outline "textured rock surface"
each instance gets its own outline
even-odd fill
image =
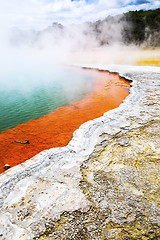
[[[1,208],[0,213],[0,239],[14,240],[21,239],[95,239],[160,239],[159,224],[159,183],[160,137],[160,69],[151,67],[94,66],[103,69],[107,69],[111,71],[118,71],[120,75],[133,80],[130,94],[118,108],[108,112],[102,117],[88,122],[84,124],[75,132],[72,140],[66,147],[47,150],[39,154],[33,158],[20,165],[15,167],[0,175],[0,204]]]

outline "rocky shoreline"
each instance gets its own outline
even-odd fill
[[[24,123],[0,133],[0,173],[4,172],[7,168],[15,166],[31,158],[44,150],[53,148],[66,146],[72,138],[73,132],[77,129],[84,123],[88,121],[102,116],[106,112],[119,106],[125,98],[125,97],[129,95],[130,82],[126,82],[125,80],[119,78],[117,74],[111,74],[106,71],[100,71],[93,69],[83,69],[79,67],[75,69],[72,67],[73,71],[78,75],[82,73],[91,80],[88,80],[85,84],[81,83],[81,88],[86,88],[86,83],[90,84],[93,83],[91,89],[88,94],[82,95],[80,100],[69,105],[63,106],[48,114],[41,117],[36,120],[32,119],[28,122]],[[69,85],[67,90],[69,92]]]
[[[112,72],[117,72],[123,77],[132,81],[130,94],[119,107],[106,113],[101,117],[83,124],[79,129],[74,132],[72,140],[66,147],[50,149],[42,152],[31,159],[15,167],[0,175],[0,239],[28,239],[132,239],[160,239],[159,224],[160,224],[158,194],[159,182],[158,177],[159,173],[160,145],[160,68],[152,67],[142,67],[111,65],[104,66],[92,65],[85,66],[103,70],[108,70]]]

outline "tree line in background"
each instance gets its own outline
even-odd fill
[[[89,22],[81,24],[73,24],[68,26],[64,26],[61,24],[56,22],[42,31],[37,31],[31,30],[27,32],[23,30],[17,29],[13,29],[13,33],[11,36],[11,41],[18,46],[22,44],[33,45],[38,43],[42,44],[44,39],[45,39],[44,43],[49,44],[45,41],[50,39],[50,43],[56,46],[64,46],[66,49],[69,45],[71,49],[78,49],[82,48],[83,49],[115,44],[115,43],[127,45],[137,45],[143,47],[160,47],[160,8],[154,10],[142,11],[144,10],[136,11],[131,11],[121,15],[113,16],[109,16],[103,20],[101,20],[94,22]]]
[[[122,15],[112,17],[110,16],[105,19],[102,21],[98,21],[94,23],[95,27],[95,28],[100,35],[104,31],[104,32],[108,30],[108,31],[112,31],[112,34],[119,34],[119,40],[117,36],[117,40],[121,41],[127,45],[132,44],[150,46],[156,46],[154,47],[160,46],[160,8],[154,10],[142,11],[144,10],[136,11],[131,11],[126,13]],[[107,34],[105,39],[102,34],[102,40],[101,44],[110,44],[113,39],[114,42],[114,36],[107,38]],[[102,28],[103,25],[105,29]],[[99,31],[102,29],[103,31]]]
[[[156,46],[160,46],[160,8],[155,10],[142,11],[144,10],[138,11],[132,11],[124,14],[123,19],[129,24],[126,26],[124,26],[123,32],[123,36],[124,42],[129,43],[130,43],[134,42],[138,44],[142,44],[144,42],[148,43],[150,45]],[[130,26],[132,27],[127,27]]]

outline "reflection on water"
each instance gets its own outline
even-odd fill
[[[65,68],[61,69],[59,68],[52,71],[45,72],[40,69],[36,72],[31,73],[27,71],[12,72],[8,73],[1,78],[0,87],[0,132],[1,132],[7,129],[12,128],[19,124],[29,121],[31,119],[37,119],[42,116],[54,111],[57,108],[71,103],[81,99],[84,95],[88,93],[94,83],[93,78],[80,70]]]

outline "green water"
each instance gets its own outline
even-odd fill
[[[46,71],[39,69],[32,71],[34,72],[25,71],[22,69],[18,71],[10,71],[0,75],[0,132],[14,127],[31,119],[37,119],[42,116],[54,111],[57,108],[71,103],[81,99],[90,91],[95,81],[88,75],[84,72],[79,70],[63,68],[55,68],[52,70]]]

